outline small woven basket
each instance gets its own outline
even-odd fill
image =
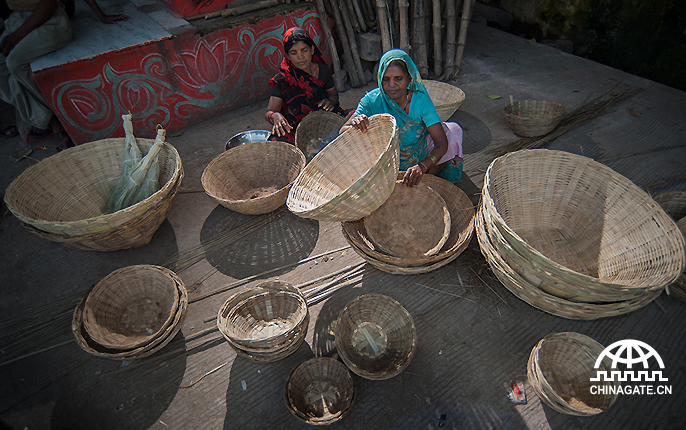
[[[252,215],[267,213],[275,210],[284,204],[291,186],[305,165],[305,157],[299,149],[288,143],[276,141],[261,141],[235,147],[224,152],[213,160],[205,169],[202,176],[202,184],[206,193],[221,205],[236,212]]]
[[[416,348],[416,330],[412,317],[402,305],[393,299],[384,295],[372,293],[360,296],[348,303],[340,313],[335,328],[335,341],[337,350],[344,363],[356,374],[367,379],[378,380],[388,379],[402,372],[410,363]]]
[[[394,117],[388,114],[372,115],[366,134],[354,129],[349,129],[324,148],[304,169],[293,185],[288,195],[287,204],[289,210],[298,216],[320,220],[338,222],[355,220],[365,217],[378,208],[392,194],[399,165],[399,149],[396,123]]]
[[[524,137],[535,137],[545,135],[554,129],[560,122],[566,110],[564,106],[554,102],[530,100],[518,101],[504,107],[504,114],[507,121],[515,134]]]
[[[173,272],[163,267],[148,265],[135,265],[116,270],[97,283],[88,295],[84,307],[83,324],[91,339],[107,348],[124,350],[131,349],[147,344],[153,339],[161,335],[172,322],[178,308],[179,294]]]
[[[596,415],[607,410],[617,398],[617,394],[611,394],[609,388],[591,391],[591,386],[598,385],[617,387],[620,382],[590,381],[597,376],[597,371],[605,371],[608,376],[611,372],[611,359],[604,357],[598,369],[594,368],[596,360],[604,350],[603,346],[588,336],[572,332],[548,334],[532,350],[527,367],[528,378],[534,390],[543,402],[558,412],[569,415],[584,416]]]
[[[177,334],[180,331],[182,323],[185,317],[188,301],[187,291],[184,284],[176,274],[172,273],[171,275],[175,282],[179,296],[178,305],[172,321],[167,327],[161,335],[151,339],[150,342],[136,348],[125,350],[106,348],[93,340],[85,329],[83,319],[85,304],[90,291],[85,295],[77,306],[74,312],[72,322],[72,332],[78,345],[85,351],[91,354],[99,357],[117,360],[133,360],[147,357],[164,348]]]
[[[403,186],[401,181],[397,181],[391,196],[376,210],[364,219],[364,224],[367,235],[376,248],[391,256],[416,258],[423,256],[430,256],[438,253],[449,237],[451,224],[449,211],[443,198],[435,191],[425,184],[421,183],[413,187]]]
[[[431,80],[424,80],[422,81],[426,88],[428,93],[434,104],[438,114],[442,122],[447,121],[458,109],[465,99],[465,94],[459,87],[439,81]]]
[[[145,216],[153,209],[160,210],[159,203],[169,195],[175,193],[183,174],[180,157],[175,148],[166,142],[159,154],[160,176],[161,189],[143,201],[116,212],[103,215],[102,211],[109,195],[121,176],[125,138],[110,138],[80,145],[52,156],[28,168],[11,183],[5,194],[5,202],[14,215],[23,222],[47,233],[64,236],[80,236],[105,233]],[[150,139],[137,139],[141,152],[146,153],[155,141]],[[148,232],[150,237],[160,225]]]
[[[334,359],[325,357],[315,357],[304,362],[295,367],[288,376],[284,388],[284,397],[287,407],[297,418],[311,425],[327,425],[340,420],[353,405],[355,394],[354,382],[348,369],[340,362]]]
[[[308,163],[316,156],[320,149],[322,138],[335,131],[338,132],[346,121],[346,118],[335,113],[321,110],[309,113],[300,123],[297,128],[295,134],[295,144],[304,154]]]

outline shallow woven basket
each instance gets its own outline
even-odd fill
[[[548,334],[532,350],[527,367],[528,379],[534,390],[544,403],[560,413],[579,416],[586,416],[595,415],[605,411],[612,405],[617,398],[617,394],[591,394],[591,385],[618,386],[620,382],[594,382],[590,379],[597,377],[597,371],[606,371],[609,376],[611,369],[611,361],[608,357],[604,357],[598,369],[594,368],[596,360],[604,350],[603,346],[588,336],[572,332]],[[599,392],[610,391],[606,389]]]
[[[179,297],[178,306],[172,321],[160,335],[152,339],[147,343],[141,346],[128,350],[112,349],[104,347],[93,340],[85,329],[83,322],[83,314],[86,301],[90,292],[85,295],[77,306],[74,312],[72,322],[72,331],[78,345],[85,351],[95,356],[117,360],[132,360],[147,357],[164,348],[176,335],[180,331],[182,323],[185,317],[188,301],[187,291],[184,284],[178,276],[172,272],[171,276],[174,280],[176,285]]]
[[[426,88],[428,93],[434,104],[441,121],[445,122],[456,112],[465,99],[465,94],[459,87],[439,81],[429,80],[424,80],[422,81]]]
[[[210,162],[204,171],[201,179],[204,191],[221,205],[235,212],[252,215],[267,213],[275,210],[284,204],[291,186],[305,165],[305,157],[299,149],[288,143],[276,141],[263,141],[240,146],[227,150]]]
[[[244,352],[254,355],[266,354],[268,356],[281,353],[295,343],[301,343],[306,333],[309,315],[305,299],[297,288],[287,283],[278,281],[269,281],[244,290],[235,294],[226,301],[218,313],[217,322],[218,328],[229,343]]]
[[[401,181],[397,181],[395,188],[390,197],[376,210],[364,219],[364,224],[367,235],[376,248],[391,256],[416,258],[423,256],[430,256],[439,252],[449,237],[451,224],[449,211],[443,198],[435,191],[425,184],[421,183],[413,187],[403,186]]]
[[[482,195],[483,209],[487,214],[487,222],[502,235],[515,254],[530,262],[532,268],[553,280],[562,279],[561,288],[566,284],[573,287],[567,292],[583,298],[582,289],[602,294],[609,292],[630,295],[647,290],[660,290],[677,279],[685,267],[684,238],[679,232],[676,224],[650,196],[626,178],[594,160],[562,151],[538,149],[513,152],[493,160],[486,173]]]
[[[377,268],[390,273],[407,274],[425,273],[443,266],[456,258],[468,245],[474,230],[475,209],[466,194],[451,183],[439,177],[432,175],[425,175],[422,179],[422,183],[429,186],[443,198],[450,214],[451,225],[450,234],[440,251],[434,255],[415,258],[404,258],[388,255],[376,249],[367,236],[365,226],[365,219],[341,223],[343,235],[356,252]],[[398,172],[398,179],[402,179],[404,172]]]
[[[97,283],[87,296],[83,316],[83,324],[91,339],[104,347],[123,350],[136,348],[148,343],[156,337],[160,336],[172,322],[178,308],[179,296],[173,272],[163,267],[148,265],[136,265],[122,268],[114,271]]]
[[[122,172],[125,138],[111,138],[83,144],[56,154],[28,168],[10,184],[5,195],[5,202],[14,215],[23,222],[47,233],[65,236],[80,236],[105,233],[145,216],[153,209],[160,210],[159,203],[176,190],[183,174],[181,160],[175,148],[166,142],[159,154],[160,176],[161,189],[141,202],[111,214],[103,215],[102,211],[110,192],[118,182]],[[150,139],[137,139],[141,152],[146,153],[155,141]],[[150,238],[164,218],[148,232]]]
[[[394,117],[388,114],[381,114],[370,117],[370,123],[366,133],[350,128],[323,149],[304,169],[293,185],[288,195],[287,204],[289,210],[298,216],[325,221],[349,221],[363,218],[381,206],[393,191],[396,176],[399,166],[399,150],[396,123]]]
[[[284,388],[284,396],[285,402],[290,411],[299,419],[311,425],[327,425],[340,420],[353,405],[355,394],[355,385],[349,370],[340,361],[327,357],[315,357],[299,364],[289,373]]]
[[[662,207],[664,211],[674,219],[679,220],[686,216],[686,192],[682,191],[671,191],[659,194],[653,199]]]
[[[318,153],[322,138],[334,131],[338,131],[346,121],[346,118],[335,113],[321,110],[309,113],[300,123],[297,128],[295,134],[295,145],[302,151],[306,158],[307,162],[311,161]]]
[[[304,341],[306,336],[309,322],[309,312],[302,323],[296,330],[290,332],[289,337],[279,344],[266,348],[250,348],[234,343],[227,339],[229,345],[233,348],[237,355],[245,360],[256,363],[271,363],[283,359],[298,350]]]
[[[335,328],[335,340],[337,351],[345,364],[356,374],[367,379],[377,380],[388,379],[400,373],[410,364],[416,348],[416,329],[411,315],[401,304],[387,296],[373,293],[360,296],[350,301],[340,313]]]
[[[559,123],[563,117],[566,109],[563,105],[554,102],[529,100],[519,101],[509,104],[504,108],[504,114],[507,121],[514,132],[518,135],[524,137],[535,137],[545,135],[554,129]]]

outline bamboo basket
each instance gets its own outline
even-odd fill
[[[288,143],[275,141],[263,141],[235,147],[224,152],[217,157],[205,168],[201,179],[204,191],[221,205],[236,212],[251,215],[264,214],[275,210],[284,204],[293,183],[305,165],[305,157],[299,149]]]
[[[681,301],[686,302],[686,272],[683,272],[679,278],[671,285],[668,288],[668,292],[670,296],[676,299]],[[686,238],[686,216],[680,219],[677,224],[683,236]]]
[[[566,110],[564,106],[555,102],[531,100],[519,101],[509,104],[504,108],[504,114],[507,121],[515,134],[524,137],[535,137],[545,135],[554,129],[562,119]]]
[[[111,214],[103,215],[102,211],[109,194],[122,176],[124,138],[110,138],[80,145],[52,156],[28,168],[10,184],[5,195],[5,202],[14,215],[23,222],[37,229],[51,234],[65,236],[79,236],[106,233],[136,219],[144,217],[179,186],[183,173],[180,157],[175,148],[166,142],[159,155],[161,189],[141,202]],[[141,150],[145,154],[154,143],[154,139],[136,139]],[[155,230],[149,232],[151,237]]]
[[[459,88],[453,85],[439,81],[431,80],[424,80],[422,81],[426,88],[428,93],[436,108],[438,114],[442,122],[447,121],[459,108],[465,99],[465,93]]]
[[[569,284],[582,287],[569,292],[578,294],[584,289],[598,293],[640,293],[647,290],[658,291],[675,281],[682,272],[686,263],[684,251],[684,237],[679,233],[675,222],[643,191],[627,179],[607,167],[588,158],[561,151],[540,149],[513,152],[493,161],[486,173],[482,195],[483,209],[488,215],[489,228],[497,229],[514,252],[530,262],[540,272]]]
[[[682,191],[671,191],[659,194],[654,199],[663,209],[663,210],[675,220],[679,220],[686,216],[686,192]]]
[[[360,296],[350,301],[340,313],[335,328],[335,338],[336,348],[341,358],[348,368],[361,377],[374,380],[388,379],[402,372],[410,363],[416,348],[416,330],[412,317],[406,309],[392,298],[374,293]]]
[[[83,313],[83,324],[91,339],[106,348],[123,350],[132,349],[148,344],[153,339],[161,335],[172,322],[178,309],[179,297],[177,285],[172,271],[163,267],[148,265],[136,265],[122,268],[114,271],[97,283],[87,296]]]
[[[355,385],[348,369],[340,362],[332,358],[322,357],[316,357],[303,362],[297,366],[289,373],[284,388],[284,398],[287,406],[294,416],[308,424],[315,425],[327,425],[339,420],[349,411],[353,404],[355,395]]]
[[[349,129],[324,148],[304,169],[293,185],[288,195],[287,206],[291,212],[301,217],[333,222],[351,221],[365,217],[382,205],[393,191],[396,176],[399,166],[399,148],[395,118],[387,113],[371,116],[367,132],[363,133],[355,129]]]
[[[243,358],[244,360],[256,363],[271,363],[282,359],[292,354],[299,349],[305,339],[309,322],[309,312],[305,318],[302,324],[293,332],[288,341],[273,347],[264,349],[254,348],[252,349],[230,342],[229,343],[239,357]]]
[[[381,270],[392,273],[405,274],[426,273],[426,271],[434,270],[454,260],[468,245],[474,230],[474,221],[475,211],[471,202],[465,193],[451,183],[439,177],[432,175],[425,175],[422,179],[422,183],[430,187],[443,198],[450,214],[450,234],[440,251],[434,255],[409,258],[391,256],[377,250],[366,234],[365,219],[342,223],[341,225],[344,236],[353,249],[370,263]],[[401,180],[405,172],[399,172],[397,178]]]
[[[532,350],[527,367],[528,379],[536,393],[543,402],[558,412],[565,414],[579,416],[590,416],[604,412],[615,402],[617,394],[591,394],[591,385],[601,385],[601,382],[593,382],[590,378],[595,378],[598,370],[606,371],[608,375],[612,372],[611,361],[608,357],[604,357],[598,369],[594,368],[596,360],[604,350],[603,346],[588,336],[572,332],[548,334]],[[617,387],[619,382],[608,383],[603,381],[603,385]]]
[[[389,255],[393,256],[414,258],[434,255],[440,250],[447,240],[450,233],[450,214],[443,198],[427,185],[420,183],[413,187],[402,186],[402,181],[397,181],[394,190],[388,199],[376,210],[364,219],[364,224],[367,235],[376,248]]]
[[[323,137],[334,131],[339,131],[346,121],[346,118],[335,113],[321,110],[309,113],[300,123],[297,128],[295,134],[295,144],[303,153],[308,163],[317,155]]]
[[[130,350],[121,350],[106,348],[91,339],[83,324],[83,312],[85,307],[85,303],[89,293],[85,295],[77,306],[74,312],[72,322],[72,332],[78,345],[85,351],[93,355],[103,358],[118,360],[133,360],[147,357],[155,353],[165,347],[177,335],[181,328],[182,323],[185,317],[188,301],[187,291],[184,284],[176,274],[172,273],[172,276],[176,284],[179,297],[178,306],[172,322],[160,336],[152,339],[149,343]]]

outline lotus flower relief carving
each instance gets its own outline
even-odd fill
[[[211,44],[205,39],[200,39],[195,45],[192,51],[182,51],[176,54],[177,61],[169,64],[177,79],[187,86],[202,91],[209,90],[213,87],[219,88],[224,85],[230,84],[230,77],[240,68],[242,53],[242,49],[228,49],[228,39],[218,39]]]

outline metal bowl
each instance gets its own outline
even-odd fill
[[[248,143],[258,142],[259,141],[266,141],[271,136],[271,132],[267,130],[248,130],[237,134],[232,137],[226,142],[225,149],[226,150]]]

